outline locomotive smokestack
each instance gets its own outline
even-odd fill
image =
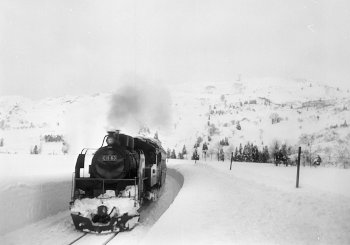
[[[115,138],[118,134],[119,136],[120,130],[115,130],[113,131],[107,131],[107,132],[109,136],[114,136]]]
[[[115,144],[120,144],[120,136],[119,138],[120,134],[119,135],[120,131],[120,130],[116,130],[112,131],[107,131],[108,135],[107,136],[107,140],[106,138],[107,143],[109,146]]]
[[[120,130],[118,129],[114,130],[111,130],[107,131],[108,135],[115,135],[120,133]]]

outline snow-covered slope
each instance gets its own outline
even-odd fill
[[[53,98],[44,99],[40,101],[34,101],[28,100],[18,97],[0,97],[0,137],[3,141],[0,152],[7,153],[23,153],[30,154],[36,145],[39,153],[54,154],[62,154],[64,150],[64,144],[71,148],[67,151],[79,151],[75,146],[80,147],[87,145],[96,147],[100,142],[105,132],[105,124],[108,107],[108,102],[107,95],[96,95],[89,96]]]
[[[343,155],[341,159],[347,159],[347,152],[350,139],[350,128],[346,126],[350,121],[350,90],[332,87],[316,82],[294,79],[263,78],[265,79],[248,79],[239,81],[216,82],[205,84],[192,84],[188,86],[180,84],[170,86],[167,91],[155,87],[141,86],[122,88],[118,90],[123,95],[117,93],[51,98],[35,101],[19,97],[0,97],[0,153],[32,153],[36,151],[43,154],[77,153],[82,147],[98,147],[104,134],[107,129],[118,128],[133,134],[138,134],[141,127],[143,132],[152,136],[157,132],[165,148],[175,149],[176,153],[181,152],[185,144],[188,154],[192,154],[193,148],[199,137],[205,142],[209,143],[209,152],[216,154],[219,147],[218,142],[227,137],[230,145],[223,148],[228,154],[241,144],[248,142],[256,144],[260,149],[265,145],[270,147],[275,140],[293,146],[294,150],[300,145],[315,155],[320,154],[327,164],[339,162],[339,155]],[[299,142],[302,134],[312,138],[312,142]],[[170,107],[158,106],[172,102]]]

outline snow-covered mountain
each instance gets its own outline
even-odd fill
[[[250,79],[238,81],[203,83],[190,85],[182,84],[172,85],[163,90],[132,88],[120,88],[117,92],[82,96],[68,96],[57,98],[51,98],[35,101],[20,97],[0,97],[0,153],[32,153],[36,151],[43,154],[61,154],[65,152],[75,153],[84,147],[98,147],[106,130],[116,128],[135,135],[141,128],[152,137],[157,132],[165,148],[175,149],[179,153],[185,145],[189,154],[193,151],[193,147],[199,140],[200,146],[206,141],[209,145],[209,152],[215,153],[219,147],[219,141],[227,138],[230,146],[223,146],[226,152],[232,152],[240,143],[244,144],[250,142],[260,147],[265,145],[270,146],[276,141],[295,147],[301,145],[314,155],[320,154],[330,162],[337,162],[339,153],[346,159],[349,153],[350,129],[347,125],[350,121],[350,95],[349,90],[333,87],[316,82],[294,79],[264,78],[266,79]],[[158,106],[171,103],[170,107]],[[131,102],[141,100],[130,107]]]

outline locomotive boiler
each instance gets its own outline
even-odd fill
[[[77,159],[72,184],[72,196],[70,204],[71,215],[76,229],[88,232],[117,232],[132,229],[137,223],[140,217],[139,210],[143,203],[147,200],[156,200],[158,196],[160,189],[164,185],[166,176],[166,154],[159,141],[155,139],[143,137],[134,137],[115,131],[109,131],[103,140],[101,147],[95,151],[90,164],[86,161],[87,153],[91,149],[83,149]]]

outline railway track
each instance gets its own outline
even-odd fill
[[[89,233],[85,233],[83,234],[77,238],[72,241],[73,242],[68,243],[68,245],[71,245],[75,243],[88,234]]]
[[[94,234],[85,232],[85,233],[81,235],[69,243],[67,244],[70,245],[78,245],[89,244],[106,245],[116,237],[119,233],[120,232],[109,234]]]
[[[144,226],[152,226],[160,217],[163,214],[173,201],[181,188],[183,183],[183,179],[182,175],[175,170],[170,168],[168,171],[167,183],[164,188],[162,193],[160,193],[160,198],[161,204],[159,207],[159,202],[150,202],[146,205],[145,203],[140,209],[140,223],[143,223]],[[90,233],[84,232],[86,233],[82,233],[69,243],[66,244],[71,245],[80,245],[93,244],[102,245],[109,244],[113,239],[117,239],[116,236],[120,233],[100,234]],[[122,240],[125,239],[128,232],[124,232]],[[153,211],[157,209],[157,213]]]

